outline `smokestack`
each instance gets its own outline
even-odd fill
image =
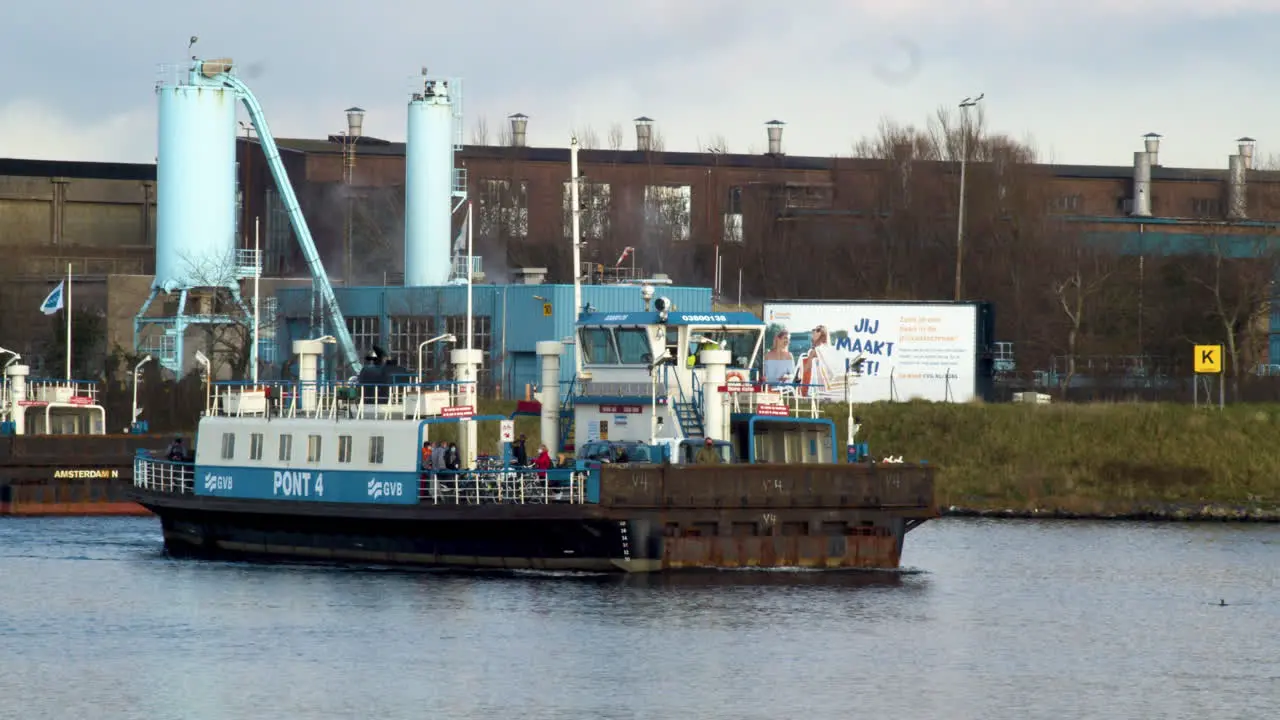
[[[1159,161],[1158,156],[1161,134],[1150,132],[1144,135],[1145,147],[1145,151],[1150,155],[1150,166],[1159,166]]]
[[[766,123],[768,142],[768,155],[782,155],[782,133],[784,122],[775,119]]]
[[[1247,218],[1246,157],[1242,154],[1229,156],[1228,189],[1227,218],[1231,220],[1242,220]],[[1244,147],[1242,143],[1241,147],[1242,151]]]
[[[511,129],[510,142],[511,146],[516,147],[525,147],[528,117],[522,113],[517,113],[509,116],[510,128]]]
[[[636,149],[640,151],[650,151],[652,148],[652,125],[654,121],[650,118],[642,116],[634,119],[636,130]]]
[[[1133,204],[1131,216],[1146,217],[1151,217],[1151,199],[1150,194],[1152,161],[1153,153],[1149,151],[1136,151],[1134,156]]]
[[[358,107],[352,107],[345,110],[348,124],[348,137],[353,138],[358,138],[362,136],[362,127],[365,110]]]
[[[1254,151],[1256,142],[1252,137],[1246,137],[1237,138],[1239,155],[1243,158],[1244,166],[1245,170],[1253,170]]]

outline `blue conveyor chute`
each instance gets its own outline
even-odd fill
[[[359,373],[362,368],[362,362],[347,327],[346,323],[289,179],[261,106],[249,88],[236,77],[227,73],[222,73],[217,76],[238,94],[246,109],[257,133],[265,157],[280,194],[281,201],[288,214],[313,280],[332,326],[332,331],[353,373]]]

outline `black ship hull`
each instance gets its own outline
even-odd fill
[[[868,509],[844,511],[794,508],[761,513],[759,509],[618,509],[589,504],[432,506],[374,506],[215,498],[136,490],[136,501],[160,517],[166,551],[173,556],[323,562],[471,569],[521,569],[635,573],[704,568],[779,567],[897,569],[906,532],[932,514]]]

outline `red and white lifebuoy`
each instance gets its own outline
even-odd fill
[[[739,392],[745,390],[749,385],[745,376],[741,371],[731,371],[726,374],[726,386],[730,392]]]

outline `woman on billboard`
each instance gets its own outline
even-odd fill
[[[812,331],[810,348],[802,360],[800,376],[801,394],[808,397],[822,397],[833,375],[832,369],[833,349],[830,344],[828,331],[825,325],[818,325]]]
[[[785,328],[779,328],[771,341],[771,348],[764,356],[764,380],[766,384],[789,384],[794,382],[796,371],[795,360],[789,349],[790,341],[790,332]]]

